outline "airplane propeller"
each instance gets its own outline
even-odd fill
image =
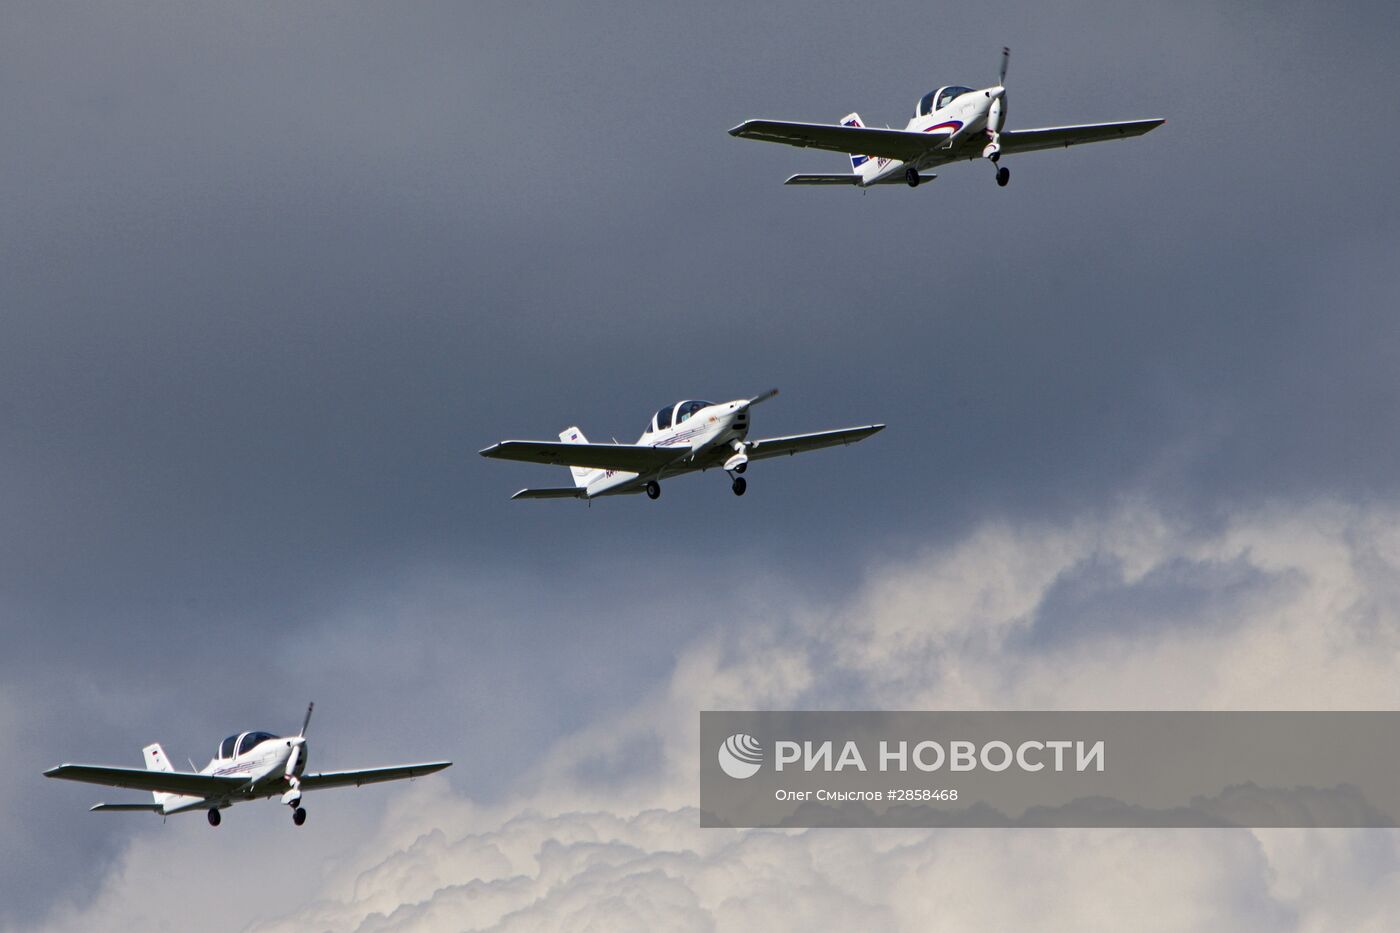
[[[1003,47],[1000,65],[998,85],[987,115],[987,131],[990,139],[981,156],[995,164],[999,161],[1001,153],[1000,135],[1005,123],[1006,114],[1005,93],[1005,83],[1009,60],[1009,47]],[[997,184],[1004,186],[1009,178],[1009,170],[1003,167],[997,167]]]
[[[742,473],[746,467],[748,460],[747,451],[748,445],[740,440],[733,442],[735,452],[723,465],[724,470],[736,473]],[[744,402],[736,408],[736,413],[741,413],[753,406],[761,403],[779,394],[778,388],[774,388]]]
[[[305,736],[314,707],[314,701],[308,707],[300,731],[285,765],[284,776],[291,789],[283,796],[283,802],[295,807],[300,802],[300,780],[296,772],[301,760],[305,744]]]
[[[738,410],[741,411],[765,401],[779,394],[778,388],[773,388],[743,403]]]

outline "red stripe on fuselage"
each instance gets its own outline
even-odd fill
[[[962,121],[950,121],[927,128],[922,132],[932,132],[949,129],[955,132],[963,126]]]

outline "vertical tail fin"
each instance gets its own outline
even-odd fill
[[[869,161],[869,156],[865,155],[852,154],[849,156],[851,163],[853,173],[859,173],[863,165]],[[843,126],[863,127],[864,125],[858,113],[853,112],[849,114],[840,121]]]
[[[143,748],[143,753],[147,770],[153,771],[172,772],[173,768],[159,743],[153,743]],[[155,804],[163,804],[165,800],[173,795],[157,791],[152,793]]]
[[[570,471],[576,486],[580,488],[588,487],[589,482],[601,471],[591,468],[571,466]],[[587,439],[578,427],[574,426],[566,429],[559,434],[560,440],[566,443],[588,444]]]

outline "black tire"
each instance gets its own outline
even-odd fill
[[[917,187],[920,181],[920,178],[917,169],[911,167],[906,169],[905,174],[906,183],[911,187]]]
[[[732,487],[733,491],[736,496],[741,496],[745,493],[747,486],[746,480],[742,477],[736,477],[733,481]]]
[[[661,493],[661,490],[658,482],[654,481],[648,481],[645,486],[645,490],[648,497],[653,500],[658,499]]]
[[[300,826],[304,824],[306,820],[306,812],[304,808],[298,807],[293,811],[293,821],[295,825]]]
[[[216,827],[220,825],[221,821],[221,815],[218,809],[210,809],[207,814],[207,818],[209,823],[212,827]]]
[[[998,168],[996,175],[996,180],[998,185],[1003,187],[1007,185],[1009,181],[1010,173],[1008,168],[1003,166]]]

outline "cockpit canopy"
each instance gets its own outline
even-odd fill
[[[276,736],[266,732],[249,732],[229,736],[220,743],[218,751],[218,759],[228,759],[246,753],[262,742],[278,738]]]
[[[700,400],[685,400],[658,410],[643,434],[651,434],[683,423],[689,419],[697,412],[716,403]]]
[[[925,116],[942,109],[955,99],[963,94],[973,92],[972,88],[961,86],[945,86],[929,93],[920,99],[916,116]]]

